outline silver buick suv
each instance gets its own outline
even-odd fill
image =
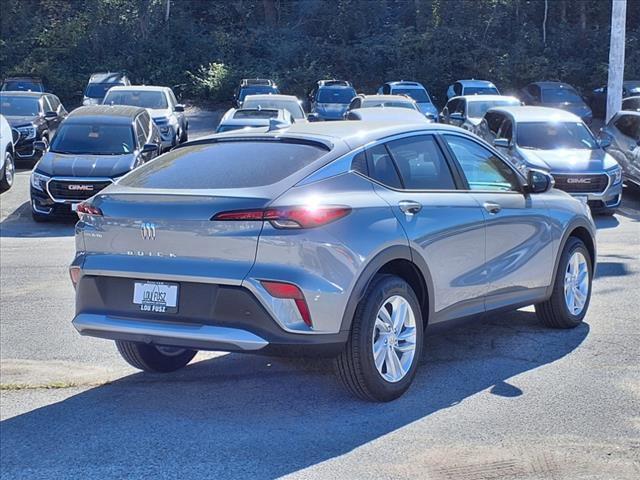
[[[123,359],[141,370],[168,372],[184,367],[199,350],[252,352],[273,355],[319,355],[334,358],[337,374],[352,393],[366,400],[389,401],[403,395],[415,376],[423,346],[425,328],[442,322],[535,304],[541,322],[555,328],[577,327],[587,312],[596,257],[594,225],[587,206],[553,187],[551,175],[531,169],[526,179],[491,146],[461,128],[437,124],[403,124],[342,121],[304,124],[264,133],[227,133],[189,142],[138,168],[77,207],[80,218],[76,228],[77,253],[69,271],[76,290],[76,313],[73,323],[80,334],[115,340]]]

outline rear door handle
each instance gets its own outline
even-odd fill
[[[482,205],[486,211],[491,214],[496,214],[500,212],[502,208],[499,204],[491,202],[486,202]]]
[[[401,211],[408,215],[412,215],[418,213],[422,208],[422,204],[418,202],[409,200],[404,200],[397,203]]]

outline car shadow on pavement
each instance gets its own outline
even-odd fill
[[[195,363],[180,372],[165,375],[135,374],[106,385],[90,389],[61,401],[1,422],[3,469],[8,478],[29,476],[47,478],[165,478],[274,478],[298,471],[344,454],[441,410],[453,408],[465,399],[478,393],[498,395],[506,399],[529,394],[508,383],[513,376],[539,368],[564,357],[580,345],[590,331],[586,322],[573,330],[550,330],[539,325],[534,313],[518,310],[427,336],[421,368],[411,389],[401,399],[385,404],[368,403],[356,400],[344,392],[333,377],[330,361],[268,358],[257,356],[231,354]]]
[[[0,237],[29,238],[58,237],[66,237],[74,235],[74,226],[78,218],[71,217],[67,219],[48,222],[37,223],[32,219],[29,202],[24,202],[4,219],[0,223]]]

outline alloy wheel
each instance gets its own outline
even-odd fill
[[[416,328],[415,315],[408,301],[401,296],[394,295],[383,302],[376,317],[372,338],[372,347],[375,365],[378,372],[386,381],[394,383],[403,379],[413,364],[416,348]]]
[[[587,261],[583,254],[579,251],[575,251],[570,258],[565,272],[564,289],[565,302],[569,312],[573,315],[579,315],[583,310],[587,300],[589,291],[589,274]]]

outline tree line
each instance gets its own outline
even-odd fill
[[[442,104],[447,85],[460,78],[492,79],[503,92],[513,92],[531,81],[549,79],[565,80],[585,92],[607,82],[611,0],[24,0],[1,4],[0,75],[33,74],[43,76],[52,90],[69,103],[77,102],[91,72],[127,70],[135,83],[175,86],[186,97],[216,102],[228,100],[240,77],[266,77],[276,79],[282,90],[302,96],[318,78],[342,78],[351,80],[359,91],[372,92],[384,81],[402,79],[421,80]],[[625,78],[640,79],[640,0],[628,0]]]

